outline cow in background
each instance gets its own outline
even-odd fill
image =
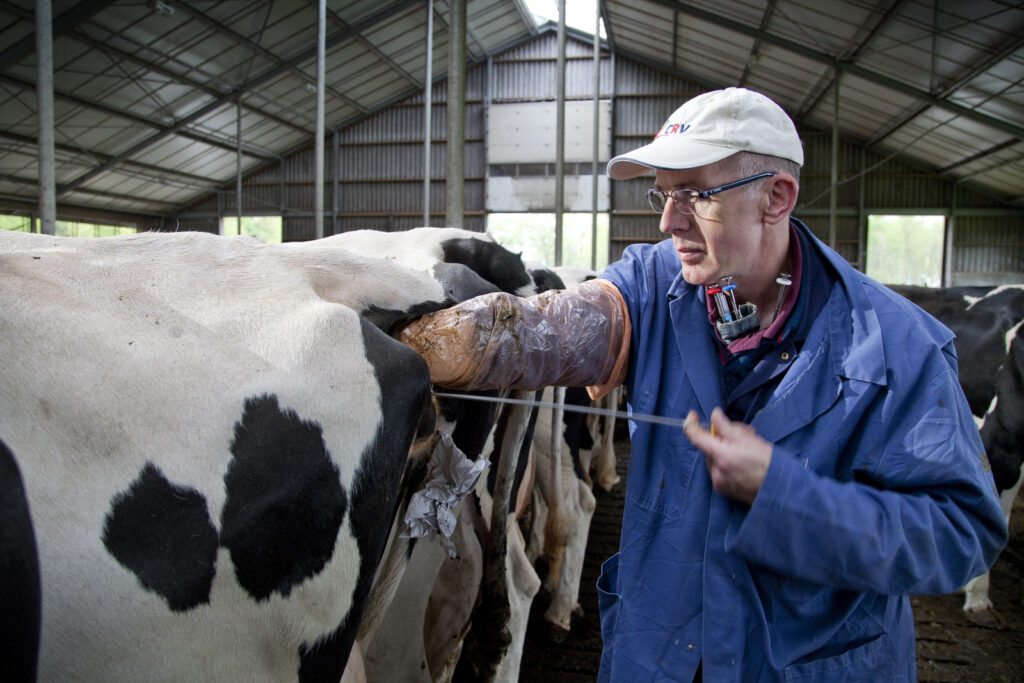
[[[959,365],[959,379],[980,430],[981,439],[991,466],[1007,522],[1024,476],[1024,341],[1021,330],[1024,319],[1024,285],[1007,285],[993,288],[965,287],[938,289],[915,287],[892,287],[897,291],[936,317],[954,332]],[[965,589],[964,611],[972,620],[985,623],[999,620],[989,595],[989,577],[987,573],[969,582]]]

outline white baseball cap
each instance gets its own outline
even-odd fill
[[[653,170],[680,170],[694,168],[719,161],[739,151],[745,151],[780,157],[804,165],[803,147],[793,122],[781,107],[763,94],[742,88],[732,87],[702,94],[689,100],[675,111],[662,126],[651,143],[610,160],[607,167],[608,176],[617,180],[632,179]]]

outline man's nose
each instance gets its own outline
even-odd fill
[[[658,230],[665,234],[670,234],[674,231],[679,230],[688,230],[691,226],[691,222],[692,216],[681,212],[677,209],[672,198],[667,198],[665,207],[662,212]]]

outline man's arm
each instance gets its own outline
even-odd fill
[[[587,386],[593,398],[600,397],[622,382],[625,376],[631,327],[626,305],[616,287],[606,280],[597,279],[583,283],[574,289],[546,292],[526,299],[503,293],[487,294],[422,317],[402,330],[397,338],[427,360],[432,381],[445,387],[467,390],[510,388],[537,389],[546,386]]]

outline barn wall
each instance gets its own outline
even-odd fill
[[[943,213],[952,218],[952,257],[949,266],[950,284],[994,284],[1024,280],[1024,213],[933,173],[865,149],[855,141],[842,139],[839,151],[837,209],[834,227],[830,225],[832,131],[801,127],[806,159],[801,178],[801,198],[795,213],[854,266],[863,266],[865,246],[862,241],[868,214],[891,212]],[[422,93],[325,135],[325,234],[364,228],[400,230],[423,225],[424,101]],[[523,174],[554,184],[554,165],[487,165],[487,105],[553,101],[555,97],[557,44],[554,32],[545,32],[467,69],[464,226],[477,231],[485,228],[489,178]],[[654,129],[685,100],[709,89],[704,85],[623,56],[601,53],[601,98],[611,101],[611,153],[624,153],[649,141]],[[313,145],[248,175],[243,182],[243,214],[282,214],[286,241],[311,239],[313,235]],[[609,182],[610,230],[609,258],[616,259],[630,243],[659,241],[663,237],[642,195],[650,179]],[[447,82],[442,80],[432,86],[430,225],[442,225],[445,219],[446,117]],[[593,80],[592,44],[569,36],[567,43],[566,99],[592,101]],[[215,231],[220,216],[236,214],[234,184],[177,215],[181,225]],[[589,187],[590,163],[566,164],[566,173]]]

